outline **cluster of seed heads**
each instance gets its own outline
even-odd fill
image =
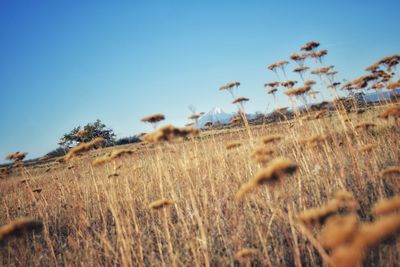
[[[83,142],[79,144],[71,149],[69,151],[64,157],[65,162],[66,161],[71,159],[76,156],[84,153],[96,148],[103,146],[106,142],[107,141],[103,138],[101,137],[97,137],[92,140],[93,141],[87,142]]]
[[[144,136],[144,140],[148,142],[153,142],[153,143],[166,141],[170,142],[181,139],[185,139],[185,138],[197,136],[199,134],[199,130],[195,128],[185,127],[187,128],[178,128],[171,125],[166,125],[153,132],[148,134]]]

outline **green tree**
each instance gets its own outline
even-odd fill
[[[76,144],[84,142],[88,142],[92,140],[97,137],[101,137],[105,139],[107,146],[112,145],[115,141],[115,135],[112,129],[109,128],[98,119],[93,123],[89,123],[82,127],[80,126],[76,127],[68,133],[64,134],[59,143],[60,146],[64,147],[69,148]]]

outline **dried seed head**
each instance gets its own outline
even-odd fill
[[[400,214],[396,214],[391,214],[381,217],[374,222],[370,223],[364,223],[360,224],[350,240],[346,240],[347,244],[340,246],[333,250],[332,256],[333,266],[360,266],[363,260],[367,248],[376,244],[381,240],[395,233],[400,230]]]
[[[296,61],[300,60],[300,56],[296,53],[292,53],[290,57],[290,59],[291,59],[295,61]]]
[[[378,117],[381,118],[388,119],[389,117],[398,118],[400,117],[400,106],[397,106],[389,108],[388,109],[381,113],[380,113]]]
[[[379,218],[379,219],[372,223],[364,223],[360,228],[359,233],[357,237],[357,242],[361,244],[365,247],[374,245],[383,239],[400,230],[400,214],[396,213],[383,216]]]
[[[395,212],[400,210],[400,196],[395,196],[389,199],[382,199],[377,202],[374,206],[372,210],[373,213],[377,215],[386,215],[390,213]]]
[[[332,69],[335,67],[332,64],[331,66],[325,67],[311,71],[311,74],[318,75],[326,74],[327,73]]]
[[[334,76],[339,72],[335,71],[328,71],[330,72],[326,72],[325,75],[328,76]],[[339,82],[338,86],[340,84]]]
[[[335,89],[342,83],[338,82],[334,82],[330,84],[326,87],[332,89]]]
[[[287,80],[289,81],[281,82],[281,85],[287,88],[290,88],[294,86],[297,82],[298,81]]]
[[[364,248],[360,246],[357,244],[352,244],[348,245],[344,245],[337,248],[333,251],[331,258],[333,263],[333,267],[352,267],[361,266],[365,254],[364,252]]]
[[[360,152],[369,152],[377,148],[379,146],[376,144],[367,144],[362,146],[357,150]]]
[[[105,139],[101,137],[96,137],[96,138],[89,142],[85,143],[83,142],[74,147],[64,156],[64,160],[68,160],[78,155],[88,151],[95,148],[100,147],[106,143]]]
[[[240,86],[240,82],[232,82],[228,83],[220,87],[220,90],[229,90],[233,88],[234,87],[236,87]]]
[[[399,61],[400,59],[400,55],[396,54],[395,55],[387,56],[380,59],[377,63],[377,64],[390,65],[391,63],[391,62],[395,61]]]
[[[167,125],[167,126],[162,127],[156,131],[151,133],[144,136],[144,140],[148,142],[159,142],[166,141],[171,142],[175,140],[180,140],[185,138],[197,136],[199,134],[199,130],[198,129],[186,127],[187,128],[177,128],[171,125]]]
[[[303,67],[298,67],[293,70],[293,72],[296,72],[300,73],[305,71],[309,69],[309,67],[305,66],[301,66]]]
[[[155,115],[148,116],[141,119],[142,122],[155,123],[157,123],[163,120],[165,120],[165,116],[162,114],[153,114]]]
[[[156,209],[154,210],[160,209],[166,207],[170,205],[173,205],[175,202],[171,200],[163,198],[164,199],[155,200],[157,201],[152,202],[149,206],[150,209]]]
[[[265,168],[262,169],[258,172],[256,174],[253,179],[258,184],[262,184],[266,182],[271,182],[276,181],[286,175],[288,175],[292,174],[297,170],[298,166],[297,164],[290,160],[285,158],[277,158],[273,160],[272,160],[270,164]]]
[[[306,80],[304,83],[304,85],[309,86],[315,85],[317,83],[313,80]]]
[[[303,86],[299,87],[285,91],[284,93],[289,96],[299,96],[304,94],[311,90],[311,87],[309,86]]]
[[[110,155],[110,158],[113,159],[119,158],[123,157],[127,155],[132,155],[134,152],[128,149],[121,149],[119,150],[113,150]]]
[[[0,227],[0,241],[2,241],[9,237],[16,236],[22,233],[23,232],[40,231],[43,227],[43,223],[37,220],[25,218],[20,218]]]
[[[248,193],[254,189],[258,186],[267,183],[272,183],[277,181],[284,176],[292,174],[297,170],[298,166],[297,164],[288,159],[282,158],[276,158],[271,161],[267,167],[260,169],[252,179],[246,183],[242,185],[236,195],[236,199],[241,199],[244,195]]]
[[[233,104],[235,104],[249,101],[249,99],[245,97],[239,97],[235,99],[232,103]]]
[[[279,66],[275,63],[268,65],[267,68],[272,71],[273,71]]]
[[[276,134],[272,134],[272,135],[265,136],[261,138],[261,141],[265,144],[267,144],[275,142],[280,140],[283,139],[283,135]]]
[[[108,178],[117,177],[120,175],[117,173],[112,173],[108,175]]]
[[[21,161],[25,158],[28,153],[26,152],[18,152],[20,151],[10,154],[6,155],[5,159],[7,160],[14,161]]]
[[[315,41],[311,41],[309,42],[304,45],[300,47],[300,50],[305,51],[310,51],[316,48],[320,45],[320,43]]]
[[[269,87],[274,88],[279,86],[280,82],[275,81],[273,82],[266,83],[265,82],[264,87]]]
[[[283,67],[285,65],[289,64],[289,61],[283,60],[279,60],[281,61],[277,61],[275,64],[279,67]]]
[[[313,58],[318,58],[320,59],[328,54],[328,50],[321,50],[314,52],[310,53],[310,56]]]
[[[312,225],[316,223],[322,224],[328,217],[336,213],[338,206],[336,202],[330,201],[325,205],[320,207],[312,208],[311,208],[300,213],[297,217],[299,221],[308,226]]]
[[[356,125],[355,126],[356,129],[363,129],[367,130],[373,127],[374,127],[378,126],[374,123],[370,122],[364,122],[360,123]]]
[[[334,214],[340,209],[345,209],[353,211],[359,208],[358,202],[352,193],[343,190],[335,193],[333,199],[329,201],[323,206],[309,209],[300,213],[297,218],[304,224],[309,226],[316,223],[323,224],[327,218]]]
[[[359,221],[358,217],[354,214],[350,214],[343,216],[335,216],[328,219],[321,232],[320,235],[321,244],[328,249],[334,249],[341,245],[350,241],[356,233],[359,225]]]
[[[312,136],[300,139],[299,142],[301,144],[306,144],[314,146],[319,144],[320,143],[324,142],[327,138],[327,135],[314,135],[316,136]]]
[[[252,159],[256,162],[261,164],[265,164],[272,160],[272,155],[274,151],[267,147],[263,146],[261,147],[255,148],[251,155],[251,159]]]
[[[234,254],[236,255],[234,256],[236,260],[239,260],[255,256],[258,254],[258,250],[250,248],[246,248],[241,250]]]
[[[379,63],[375,63],[365,68],[366,71],[375,72],[379,69]]]
[[[399,176],[400,174],[400,166],[389,166],[387,167],[381,171],[379,175],[383,178],[383,177],[387,177],[396,175]]]
[[[352,86],[357,89],[361,89],[366,87],[368,86],[368,82],[380,79],[380,78],[383,79],[389,80],[391,76],[385,72],[381,71],[377,71],[377,72],[359,77],[359,78],[352,81],[351,82]]]
[[[240,147],[241,146],[241,142],[237,141],[232,142],[228,143],[225,147],[228,151],[229,150]]]

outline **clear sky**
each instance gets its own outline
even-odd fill
[[[149,131],[150,127],[140,122],[141,117],[155,113],[165,113],[168,122],[179,126],[185,124],[190,113],[188,107],[191,103],[197,110],[206,112],[216,105],[228,112],[236,111],[228,95],[217,90],[222,84],[232,81],[240,81],[239,95],[251,98],[246,107],[248,112],[263,111],[272,100],[262,87],[265,82],[276,80],[274,74],[266,69],[267,65],[281,59],[286,59],[304,43],[311,40],[319,41],[322,47],[330,51],[324,62],[335,65],[340,74],[339,78],[352,79],[363,73],[363,68],[384,56],[400,52],[400,19],[398,13],[400,9],[400,1],[393,0],[277,1],[212,0],[196,1],[61,1],[28,1],[0,0],[0,163],[6,154],[16,151],[28,151],[30,157],[40,156],[55,148],[60,137],[75,126],[92,122],[98,118],[114,129],[118,137],[131,136],[142,131]],[[284,97],[279,97],[279,101],[284,104]]]

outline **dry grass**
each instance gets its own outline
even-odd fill
[[[174,131],[159,130],[156,143],[127,146],[113,154],[109,148],[87,152],[80,157],[67,163],[54,162],[49,171],[47,167],[21,167],[0,180],[0,225],[7,225],[18,218],[31,217],[43,224],[43,231],[26,232],[18,237],[10,235],[1,245],[0,264],[8,266],[53,266],[57,265],[80,266],[230,266],[241,264],[260,266],[319,266],[323,265],[350,266],[363,262],[365,266],[394,266],[400,262],[399,239],[395,232],[400,228],[398,198],[400,187],[398,167],[400,163],[400,128],[397,120],[377,118],[382,111],[395,108],[389,106],[382,109],[367,110],[364,114],[342,114],[308,120],[297,120],[250,128],[254,139],[250,139],[247,130],[243,128],[202,133],[197,137],[169,142],[157,142],[172,139]],[[263,183],[239,201],[234,198],[240,187],[252,180]],[[93,159],[118,155],[100,165],[93,166]],[[367,131],[354,129],[367,121],[375,124]],[[252,156],[272,156],[269,162],[251,160]],[[225,146],[231,144],[242,144],[228,151]],[[316,143],[312,146],[302,144],[299,140]],[[361,148],[367,148],[369,144],[373,144],[366,154]],[[274,161],[279,157],[290,159]]]

